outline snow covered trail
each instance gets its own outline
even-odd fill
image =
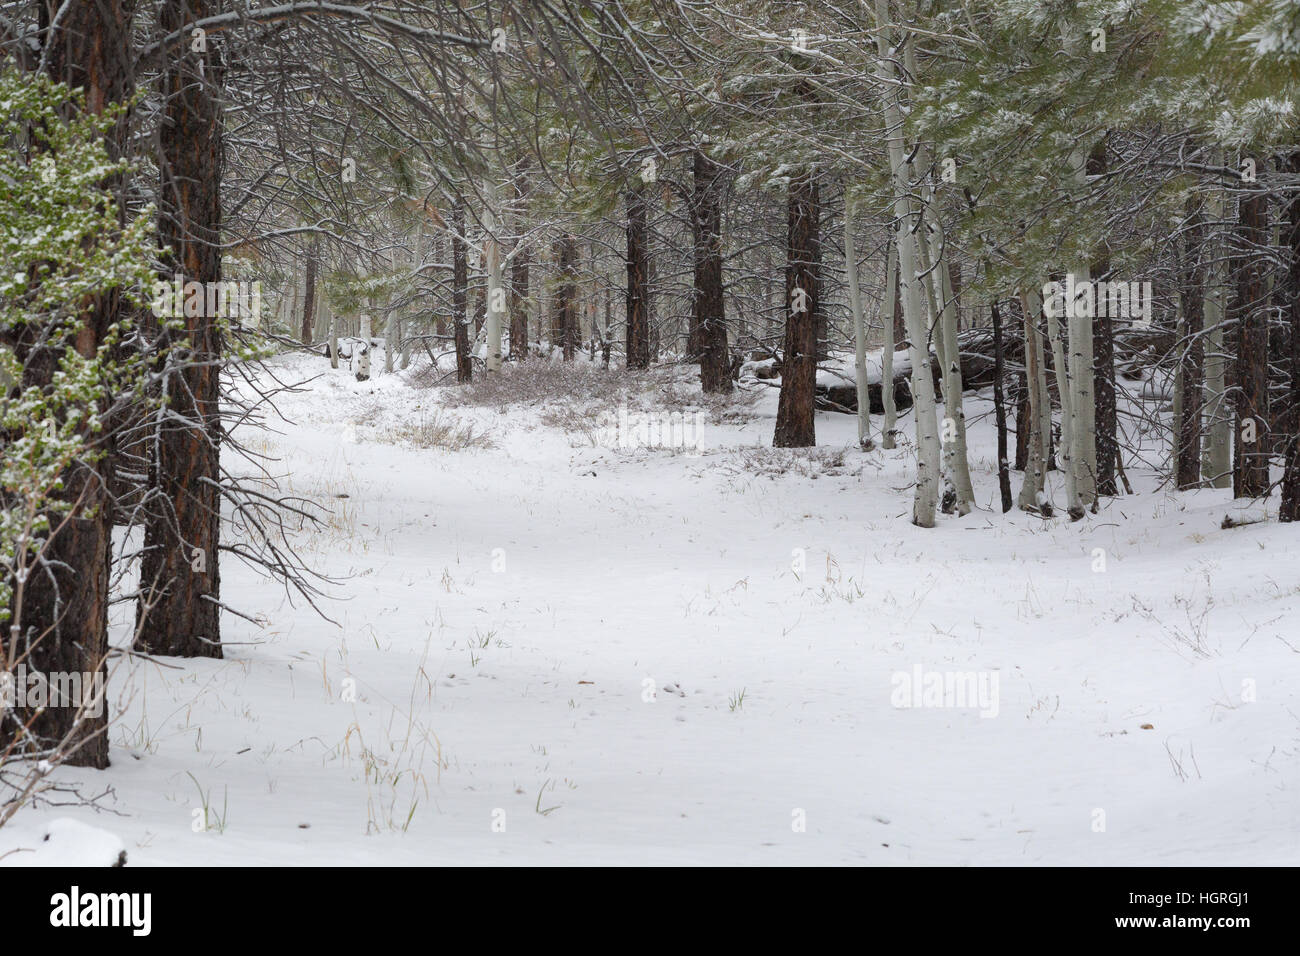
[[[1297,529],[1272,523],[1220,531],[1226,492],[1152,493],[1117,500],[1079,524],[996,512],[991,415],[971,426],[971,465],[982,510],[927,531],[910,526],[909,452],[857,452],[852,416],[819,415],[819,442],[843,453],[796,457],[770,449],[775,390],[746,425],[706,426],[699,454],[604,449],[540,424],[533,412],[451,409],[437,413],[481,426],[496,447],[450,451],[390,443],[385,430],[432,415],[438,393],[409,388],[395,375],[360,384],[311,356],[280,360],[292,373],[325,375],[282,405],[293,425],[263,440],[291,477],[287,486],[334,509],[329,528],[297,539],[308,560],[340,580],[324,621],[236,563],[223,565],[223,595],[266,619],[264,628],[227,616],[227,660],[133,664],[125,715],[113,730],[114,766],[104,774],[60,773],[115,792],[105,804],[122,815],[36,808],[0,832],[0,850],[36,839],[49,819],[67,815],[120,837],[130,864],[342,863],[905,864],[1294,864],[1300,861],[1300,645]],[[966,673],[991,697],[897,706],[906,685]],[[39,854],[14,854],[0,865],[37,861]],[[761,473],[794,460],[790,474]]]

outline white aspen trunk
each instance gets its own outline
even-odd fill
[[[939,243],[938,231],[932,237],[923,226],[919,231],[923,263],[922,267],[927,273],[927,285],[935,300],[935,315],[939,316],[939,335],[935,345],[940,360],[944,396],[943,467],[954,498],[952,505],[960,516],[968,514],[973,506],[973,490],[969,472],[959,352],[956,335],[958,318],[948,264]],[[910,40],[904,44],[903,55],[907,73],[914,78],[919,75],[913,46]],[[933,189],[928,184],[922,189],[922,219],[933,199]],[[923,144],[917,151],[920,167],[928,170],[931,166],[929,152]],[[937,270],[937,280],[931,268],[932,264]],[[945,511],[951,510],[945,501]]]
[[[844,237],[847,286],[853,321],[855,340],[855,370],[859,445],[864,451],[874,447],[870,434],[870,407],[866,363],[866,332],[860,288],[854,239],[854,214],[853,203],[846,198]]]
[[[394,366],[394,354],[396,341],[399,337],[397,317],[390,307],[386,312],[385,327],[385,351],[384,368],[385,374],[392,374]]]
[[[877,72],[886,86],[892,86],[895,92],[885,97],[885,115],[895,214],[899,219],[899,280],[910,344],[913,402],[917,439],[917,479],[913,510],[913,523],[925,528],[934,527],[940,474],[940,456],[933,381],[929,363],[928,331],[930,318],[921,281],[918,277],[916,246],[912,220],[911,186],[903,137],[903,121],[897,91],[902,81],[895,61],[883,55],[877,60]],[[887,0],[876,0],[876,16],[882,44],[888,47],[891,43],[886,25],[889,21]]]
[[[356,360],[356,377],[358,381],[367,381],[370,377],[370,352],[371,318],[370,313],[362,313],[360,317],[360,337],[364,344],[360,355]]]
[[[893,241],[888,246],[885,289],[885,302],[882,312],[882,370],[881,381],[884,418],[882,433],[882,448],[891,449],[896,447],[895,437],[897,418],[897,413],[893,383],[894,371],[894,311],[898,293],[898,257],[897,242]]]
[[[506,306],[506,297],[503,279],[503,271],[498,237],[497,192],[495,180],[489,175],[486,187],[484,224],[485,234],[485,258],[487,277],[487,298],[485,312],[486,358],[486,373],[493,374],[500,372],[502,365],[502,327]]]
[[[1073,443],[1072,457],[1078,501],[1081,508],[1095,510],[1097,505],[1096,482],[1096,449],[1093,359],[1093,320],[1090,311],[1085,309],[1074,309],[1074,315],[1068,319],[1069,371],[1072,392],[1071,409],[1073,413],[1072,434]],[[1085,265],[1076,276],[1076,281],[1090,282],[1090,270]]]
[[[290,277],[292,294],[289,298],[289,313],[285,318],[284,325],[285,329],[293,329],[299,312],[300,296],[299,286],[300,282],[297,260],[295,258]]]
[[[1205,345],[1206,447],[1203,456],[1203,467],[1207,486],[1217,488],[1230,488],[1232,483],[1231,438],[1232,419],[1226,393],[1227,357],[1223,323],[1224,319],[1223,301],[1219,289],[1207,288],[1205,303],[1205,316],[1207,332]]]
[[[327,337],[330,351],[331,367],[337,369],[338,363],[337,323],[333,311],[329,306],[326,296],[322,295],[320,300],[322,313],[326,323]]]
[[[1092,310],[1073,310],[1076,314],[1070,323],[1071,357],[1074,364],[1071,370],[1072,381],[1075,387],[1074,409],[1076,414],[1075,445],[1076,484],[1082,506],[1096,512],[1098,504],[1097,477],[1096,410],[1093,331],[1094,317],[1099,306],[1094,295]],[[1086,159],[1089,149],[1079,149],[1074,155],[1075,175],[1081,189],[1087,186]],[[1085,262],[1079,269],[1077,281],[1091,282],[1090,265]]]
[[[1042,337],[1037,322],[1040,308],[1035,296],[1022,293],[1021,300],[1024,319],[1026,382],[1029,404],[1029,419],[1028,452],[1022,487],[1018,499],[1018,506],[1023,510],[1050,515],[1052,510],[1045,486],[1051,421],[1050,397],[1047,391]]]
[[[1076,395],[1072,381],[1070,359],[1060,322],[1053,309],[1048,309],[1047,314],[1048,337],[1051,343],[1056,380],[1062,409],[1061,420],[1061,438],[1059,446],[1060,469],[1065,476],[1067,509],[1072,518],[1082,517],[1083,509],[1078,495],[1077,474],[1074,462],[1075,445],[1074,432],[1076,425],[1074,403]]]
[[[929,237],[927,228],[927,255],[922,267],[928,269],[933,264],[928,285],[933,291],[939,322],[938,356],[941,364],[944,398],[943,457],[945,474],[951,483],[955,509],[959,515],[966,515],[972,510],[974,495],[969,471],[959,349],[957,335],[957,315],[948,264],[938,246],[937,234]]]

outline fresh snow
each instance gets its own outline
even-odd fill
[[[1261,517],[1263,508],[1235,509],[1226,491],[1170,492],[1135,460],[1127,463],[1140,494],[1114,499],[1080,523],[998,511],[992,417],[987,399],[966,396],[978,511],[926,531],[910,525],[912,450],[859,452],[853,416],[819,413],[817,455],[770,450],[777,390],[764,387],[748,422],[704,425],[699,449],[618,451],[541,423],[540,408],[438,409],[440,391],[415,389],[377,363],[365,384],[316,355],[276,359],[278,375],[315,380],[279,404],[292,423],[241,438],[279,459],[285,488],[333,509],[327,528],[295,537],[307,561],[334,579],[324,619],[230,557],[222,561],[222,598],[263,623],[225,616],[226,660],[119,659],[110,686],[125,714],[113,725],[111,770],[60,769],[55,777],[101,797],[102,808],[28,807],[0,832],[0,866],[69,861],[108,865],[121,845],[130,865],[325,864],[1295,864],[1300,861],[1300,636],[1299,529],[1272,521],[1221,531],[1223,516]],[[896,685],[919,671],[997,676],[996,716],[972,708],[896,707]],[[435,414],[484,430],[496,447],[454,451],[394,444],[389,433]],[[127,640],[131,608],[117,605],[116,640]]]

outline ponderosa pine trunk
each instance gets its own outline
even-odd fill
[[[472,381],[473,369],[469,335],[468,294],[468,244],[465,240],[465,214],[463,204],[457,200],[452,211],[452,233],[451,237],[453,273],[452,318],[458,384],[466,384]]]
[[[647,369],[650,363],[650,346],[648,300],[649,260],[647,208],[647,191],[645,185],[639,182],[633,184],[626,193],[627,223],[626,235],[627,255],[626,332],[625,341],[627,369]]]
[[[308,255],[305,272],[305,288],[300,339],[303,345],[310,347],[313,339],[316,302],[316,289],[318,266],[317,254],[314,249]]]
[[[820,296],[819,189],[813,174],[806,171],[791,180],[788,197],[786,293],[787,322],[778,408],[773,447],[808,447],[816,445],[815,428],[816,331]]]
[[[107,621],[113,506],[105,489],[113,486],[112,439],[97,442],[87,434],[92,443],[109,451],[97,465],[77,464],[65,474],[62,500],[76,503],[65,524],[60,514],[50,514],[52,533],[44,553],[47,564],[34,570],[23,586],[21,618],[6,625],[12,653],[20,657],[30,672],[106,675]],[[44,4],[38,6],[39,25],[49,44],[47,70],[52,78],[84,93],[86,110],[97,114],[130,98],[135,83],[131,56],[131,4],[122,0],[104,0],[98,3],[70,4],[52,31],[49,19],[53,11]],[[0,753],[13,745],[13,752],[43,757],[74,766],[108,768],[107,705],[82,712],[79,701],[70,706],[0,708]],[[90,359],[124,306],[116,290],[91,299],[80,319],[75,348]],[[58,369],[58,355],[33,340],[31,328],[11,342],[14,354],[24,365],[23,388],[44,388]],[[107,147],[110,158],[123,154],[129,125],[123,117],[109,133]],[[28,748],[15,740],[15,720],[28,728]],[[105,188],[120,192],[120,182],[112,181]]]
[[[1117,433],[1117,397],[1114,360],[1114,316],[1098,301],[1092,327],[1093,395],[1095,410],[1092,425],[1095,435],[1096,496],[1113,496],[1118,495],[1117,466],[1119,451]],[[1086,176],[1098,176],[1107,173],[1106,137],[1102,137],[1088,156],[1085,166]],[[1108,280],[1110,271],[1109,257],[1103,254],[1092,264],[1091,273],[1099,281]]]
[[[1236,297],[1234,307],[1237,329],[1235,432],[1236,456],[1233,490],[1236,498],[1255,498],[1267,496],[1269,488],[1269,430],[1267,292],[1263,277],[1262,252],[1267,242],[1267,193],[1259,189],[1241,197],[1239,211],[1237,270],[1234,287]]]
[[[723,167],[707,156],[703,149],[696,149],[693,159],[694,200],[693,205],[694,247],[693,329],[696,333],[702,390],[706,393],[729,393],[732,389],[724,306],[722,242],[722,213]]]
[[[509,358],[519,361],[526,361],[528,353],[528,317],[527,310],[529,294],[529,271],[528,250],[522,237],[517,240],[511,262],[510,314],[510,343]]]
[[[156,655],[221,658],[219,587],[220,447],[223,437],[219,406],[219,363],[222,347],[219,319],[201,307],[191,316],[187,297],[183,332],[160,329],[160,344],[169,349],[162,387],[165,404],[149,433],[151,506],[147,508],[137,616],[138,648]],[[196,51],[192,42],[181,43],[171,51],[163,77],[164,104],[159,133],[159,238],[169,253],[168,267],[180,272],[186,282],[216,283],[222,280],[220,187],[223,161],[221,85],[223,67],[215,47],[220,35],[207,38],[207,51]],[[220,12],[221,0],[166,0],[160,8],[159,27],[164,35],[181,31],[187,23]]]

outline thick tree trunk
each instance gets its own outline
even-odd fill
[[[777,417],[773,445],[777,447],[807,447],[816,445],[815,428],[816,332],[820,298],[819,191],[813,174],[806,172],[791,181],[789,188],[786,285],[787,323]]]
[[[473,369],[469,335],[468,294],[468,245],[464,238],[465,218],[463,205],[458,201],[454,206],[451,238],[453,273],[453,298],[452,319],[458,384],[466,384],[472,381]]]
[[[38,567],[21,587],[22,607],[8,609],[16,616],[6,624],[6,665],[20,659],[30,671],[53,677],[59,674],[94,675],[89,680],[106,679],[107,621],[113,507],[106,490],[113,485],[112,442],[86,438],[108,452],[97,465],[75,465],[64,477],[63,500],[75,503],[65,524],[57,513],[49,516],[54,531],[45,548],[46,567]],[[106,0],[100,3],[70,4],[49,37],[48,72],[53,79],[85,92],[86,109],[97,114],[130,98],[134,88],[133,62],[130,57],[132,5],[124,0]],[[62,701],[42,709],[0,708],[0,748],[78,766],[104,769],[108,766],[107,705],[82,709],[81,702]],[[76,334],[76,349],[90,358],[124,306],[117,292],[91,299]],[[15,341],[13,350],[24,364],[23,388],[41,389],[56,372],[58,356],[33,341]],[[122,154],[129,126],[123,118],[109,134],[107,148],[113,158]],[[51,10],[44,3],[38,7],[41,30],[49,30]],[[28,726],[27,747],[15,740],[17,725]],[[121,183],[111,183],[108,188],[117,191]]]
[[[694,252],[693,327],[696,331],[702,388],[705,393],[729,393],[732,389],[724,308],[722,261],[722,201],[723,167],[712,161],[702,150],[696,149],[694,156],[693,170],[694,188],[693,216],[694,234]]]
[[[1235,404],[1236,428],[1234,437],[1237,449],[1233,489],[1236,498],[1254,498],[1267,496],[1269,488],[1269,429],[1267,291],[1264,283],[1260,252],[1267,241],[1267,193],[1258,190],[1240,200],[1238,240],[1240,250],[1236,263],[1234,311],[1238,330],[1236,372],[1237,398]]]
[[[626,193],[627,219],[627,289],[626,312],[626,363],[628,369],[647,369],[650,363],[650,347],[648,301],[649,258],[646,189],[642,183],[636,183]]]
[[[223,433],[219,409],[219,361],[222,349],[218,319],[199,308],[200,315],[185,315],[183,335],[164,330],[161,339],[184,364],[167,370],[163,386],[166,407],[153,430],[150,488],[156,499],[147,512],[137,614],[138,646],[153,654],[221,658],[219,588],[219,451]],[[191,44],[180,44],[168,60],[163,82],[165,104],[160,129],[159,236],[172,255],[170,264],[189,282],[214,283],[222,280],[220,187],[223,159],[221,88],[222,65],[213,48],[219,39],[213,36],[207,52],[196,52]],[[194,20],[219,12],[221,0],[165,0],[158,23],[163,34],[178,31]]]

